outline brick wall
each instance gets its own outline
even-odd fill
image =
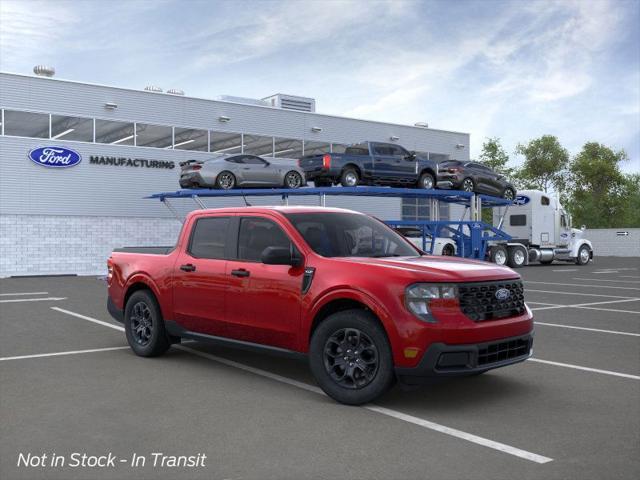
[[[0,215],[0,277],[19,275],[75,274],[82,275],[106,275],[106,260],[114,248],[130,246],[174,245],[182,224],[173,218],[101,217],[72,216],[13,215]]]

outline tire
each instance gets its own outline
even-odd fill
[[[358,185],[359,181],[359,176],[357,172],[354,168],[346,168],[342,173],[340,178],[340,182],[343,187],[354,187]]]
[[[472,178],[468,177],[462,181],[460,188],[461,190],[469,192],[474,192],[475,190],[475,183]]]
[[[360,405],[373,401],[387,391],[395,381],[392,352],[384,330],[372,315],[364,310],[354,309],[335,313],[326,318],[316,329],[311,339],[309,353],[311,371],[322,390],[333,399],[341,403],[351,405]],[[349,376],[348,371],[354,372]],[[347,368],[342,368],[343,363]],[[358,338],[360,343],[356,344]]]
[[[443,246],[442,252],[442,256],[454,256],[455,254],[455,249],[451,244],[447,244]]]
[[[527,251],[522,247],[517,246],[508,248],[508,266],[512,268],[519,268],[525,266],[527,262]]]
[[[170,339],[165,329],[164,321],[158,304],[155,298],[151,292],[147,290],[140,290],[133,293],[127,302],[125,309],[124,323],[126,338],[130,346],[136,355],[144,357],[153,357],[161,355],[167,351],[171,344]]]
[[[417,185],[417,188],[422,189],[436,189],[436,184],[434,176],[430,173],[426,172],[420,175]]]
[[[216,178],[216,187],[220,189],[227,190],[233,189],[236,185],[236,177],[231,172],[227,171],[222,171]]]
[[[508,187],[504,190],[502,197],[505,199],[510,200],[514,200],[515,198],[515,192],[512,188]]]
[[[507,264],[508,259],[508,254],[507,250],[504,246],[500,245],[496,245],[491,248],[490,253],[490,261],[497,264],[502,266]]]
[[[591,254],[590,249],[587,245],[583,245],[579,248],[575,263],[578,265],[585,265],[589,263]]]
[[[291,189],[295,189],[299,188],[303,185],[304,181],[302,177],[299,172],[294,170],[287,172],[284,178],[284,187]]]

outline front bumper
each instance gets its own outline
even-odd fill
[[[442,343],[433,343],[424,354],[420,362],[414,367],[396,367],[395,372],[403,384],[419,384],[430,378],[439,377],[466,376],[521,362],[530,357],[532,353],[533,339],[533,331],[525,335],[501,339],[483,343],[471,344],[450,345]]]

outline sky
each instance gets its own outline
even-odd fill
[[[428,123],[430,127],[471,133],[471,157],[478,157],[486,137],[499,137],[516,165],[523,159],[514,154],[516,145],[545,134],[553,134],[574,155],[586,141],[596,141],[627,152],[630,160],[622,166],[626,172],[640,172],[640,0],[541,0],[357,1],[301,0],[292,1],[98,0],[57,1],[0,0],[0,71],[29,74],[36,63],[55,66],[58,78],[138,89],[150,84],[165,88],[180,88],[190,96],[209,98],[225,95],[262,98],[279,92],[316,98],[317,112],[401,124]]]

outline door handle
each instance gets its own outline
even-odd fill
[[[196,266],[192,264],[184,264],[186,265],[181,265],[180,268],[183,271],[188,272],[192,272],[196,270]]]
[[[250,272],[248,270],[244,269],[236,269],[238,270],[233,270],[231,271],[231,275],[238,277],[248,277],[250,276]]]

